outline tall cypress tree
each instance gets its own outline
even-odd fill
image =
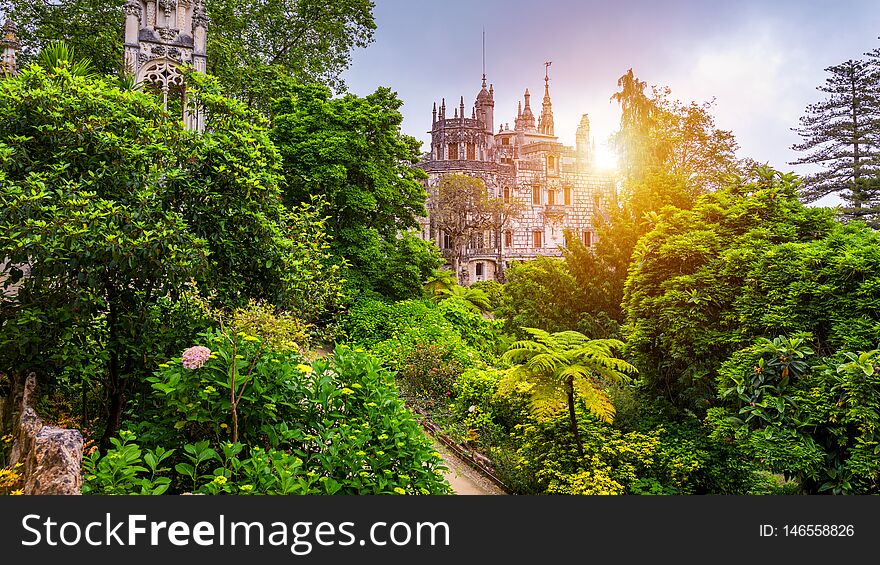
[[[850,60],[825,69],[830,75],[818,90],[829,95],[825,100],[807,106],[805,114],[800,120],[800,127],[792,129],[803,137],[803,142],[791,147],[805,154],[791,164],[818,164],[822,169],[805,177],[801,192],[802,201],[811,202],[830,194],[838,194],[846,204],[842,209],[844,217],[864,220],[873,224],[880,222],[880,183],[877,178],[880,165],[878,159],[880,120],[880,99],[875,68],[870,62],[863,60]]]

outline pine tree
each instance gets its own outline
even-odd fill
[[[873,224],[880,221],[880,195],[878,149],[880,122],[880,97],[878,93],[877,75],[873,64],[863,60],[850,60],[825,69],[830,75],[818,90],[829,95],[825,100],[807,106],[805,115],[800,119],[801,126],[794,129],[804,141],[791,147],[805,155],[790,164],[817,164],[823,169],[805,176],[801,192],[802,201],[811,202],[830,194],[838,194],[846,204],[842,209],[844,217],[864,220]]]

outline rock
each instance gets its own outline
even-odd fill
[[[79,431],[50,426],[46,426],[30,404],[36,387],[36,375],[32,372],[26,379],[21,399],[19,417],[14,419],[12,428],[13,442],[10,458],[10,465],[23,464],[21,473],[24,478],[24,494],[76,495],[80,494],[82,479],[81,471],[83,438]]]

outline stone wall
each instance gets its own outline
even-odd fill
[[[20,472],[24,479],[23,489],[25,494],[80,495],[82,476],[81,472],[83,437],[79,431],[46,425],[36,413],[32,405],[35,399],[36,375],[31,372],[26,379],[12,375],[5,397],[0,398],[0,432],[13,434],[9,465],[23,464]]]

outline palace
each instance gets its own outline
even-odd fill
[[[523,212],[498,233],[488,230],[472,239],[466,250],[457,275],[461,284],[467,285],[474,281],[503,279],[503,273],[509,261],[534,259],[539,256],[560,256],[566,232],[579,238],[589,247],[595,240],[594,219],[616,201],[616,193],[612,177],[595,170],[593,157],[595,145],[591,142],[589,117],[584,113],[577,129],[575,147],[563,145],[554,134],[554,121],[549,86],[549,63],[546,63],[542,108],[536,122],[531,106],[529,89],[525,90],[523,101],[519,103],[513,130],[508,123],[494,125],[494,86],[487,85],[484,73],[481,88],[467,118],[463,96],[452,117],[448,117],[445,99],[433,107],[430,153],[425,154],[419,166],[428,173],[427,189],[430,193],[444,175],[456,173],[478,177],[483,180],[491,197],[519,200],[524,206]],[[421,237],[437,244],[449,260],[451,254],[449,238],[432,222],[429,208],[429,217],[421,219]]]

